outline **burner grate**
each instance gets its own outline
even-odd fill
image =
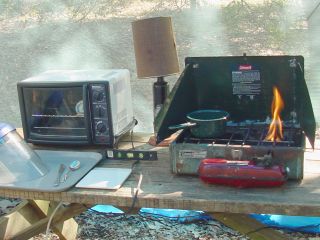
[[[241,146],[245,145],[256,146],[276,146],[297,147],[301,146],[301,142],[302,130],[297,127],[283,127],[283,140],[279,142],[271,141],[264,140],[267,134],[268,130],[268,126],[254,125],[247,126],[226,126],[226,133],[222,136],[218,138],[196,138],[191,135],[190,131],[186,131],[186,133],[182,140],[183,143],[204,144],[209,144],[216,145],[214,144],[230,145],[236,145]]]

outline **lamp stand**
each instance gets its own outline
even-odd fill
[[[166,99],[169,92],[169,86],[167,82],[165,81],[163,76],[159,76],[161,77],[158,77],[156,82],[154,82],[153,87],[153,94],[154,112],[154,118],[155,118],[160,110]]]

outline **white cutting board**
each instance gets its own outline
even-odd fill
[[[131,173],[132,169],[126,168],[111,168],[97,167],[93,169],[82,179],[82,180],[77,183],[76,187],[81,188],[107,189],[119,189],[121,186]]]

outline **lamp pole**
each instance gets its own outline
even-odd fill
[[[154,82],[153,87],[153,94],[154,112],[154,118],[156,117],[161,108],[164,103],[166,98],[167,98],[169,91],[169,86],[167,82],[165,81],[163,76],[159,76],[161,77],[158,77],[156,82]]]

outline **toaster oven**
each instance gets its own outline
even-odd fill
[[[27,142],[38,144],[63,144],[104,145],[112,147],[122,135],[132,129],[135,124],[132,107],[130,81],[130,72],[126,69],[111,69],[109,70],[62,70],[48,71],[36,76],[20,81],[17,85],[22,124],[23,128],[24,136]]]

